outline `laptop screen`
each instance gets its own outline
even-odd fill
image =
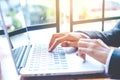
[[[21,7],[19,3],[17,1],[14,5],[15,6],[17,7],[15,8],[13,8],[13,5],[8,9],[10,10],[6,9],[4,8],[6,7],[2,7],[5,5],[4,1],[2,2],[1,0],[0,5],[0,13],[1,27],[3,27],[5,34],[7,37],[9,41],[10,47],[13,49],[18,48],[18,47],[27,45],[29,42],[29,37],[27,32],[21,33],[22,34],[17,34],[13,36],[10,36],[9,33],[12,32],[25,28],[26,29],[25,23]]]
[[[24,28],[27,32],[26,27],[25,20],[23,12],[20,4],[19,0],[15,0],[15,2],[11,5],[9,5],[9,1],[7,4],[7,1],[3,0],[1,1],[0,2],[1,3],[0,6],[2,6],[1,9],[2,16],[1,14],[2,18],[0,20],[2,20],[1,22],[3,22],[3,27],[6,27],[6,31],[9,33],[14,33],[15,31],[18,32],[18,30],[22,30]],[[9,35],[8,35],[12,44],[12,48],[18,47],[24,45],[28,43],[29,39],[28,33],[24,33],[16,35],[16,32],[15,35],[10,37]],[[3,17],[3,20],[2,19]]]
[[[25,23],[24,16],[21,6],[19,0],[14,0],[13,4],[12,2],[11,4],[10,2],[5,0],[1,0],[0,2],[2,7],[1,8],[3,15],[6,26],[8,32],[13,32],[13,31],[21,29],[25,27]]]

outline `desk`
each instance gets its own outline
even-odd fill
[[[38,78],[40,79],[20,79],[23,80],[112,80],[109,78],[83,78],[85,79],[77,78],[66,78],[68,79],[64,78],[46,78],[48,79],[42,78]]]
[[[17,75],[17,73],[14,67],[15,67],[13,63],[13,61],[11,57],[11,55],[9,55],[9,47],[3,46],[1,46],[5,48],[1,49],[1,51],[2,49],[4,53],[5,51],[5,54],[2,60],[1,61],[1,72],[2,80],[87,80],[85,79],[92,80],[109,80],[109,78],[100,78],[102,77],[91,78],[90,76],[87,78],[82,77],[84,78],[80,77],[82,76],[77,76],[73,78],[72,76],[62,77],[60,76],[56,77],[52,78],[54,77],[41,78],[37,79],[39,78],[24,78],[19,75]],[[42,38],[37,36],[41,36],[40,35],[44,37],[44,36],[49,36],[49,37],[46,38],[46,40],[49,40],[50,36],[48,35],[48,33],[43,35],[43,34],[39,33],[39,30],[38,32],[36,31],[37,32],[33,34],[31,31],[30,35],[32,36],[30,36],[34,42],[39,41],[44,42],[45,41],[46,42],[44,39],[44,41],[41,39]],[[1,41],[0,42],[2,42],[1,44],[3,44],[4,41],[7,41],[4,39],[5,40]],[[7,43],[5,42],[4,45],[7,45]],[[34,38],[32,37],[36,37],[36,39]],[[3,39],[0,39],[0,41],[1,40]]]

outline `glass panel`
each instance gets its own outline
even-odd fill
[[[111,17],[120,16],[120,1],[118,0],[106,0],[105,3],[105,17]]]
[[[56,1],[54,0],[20,0],[21,2],[22,7],[24,14],[27,26],[28,25],[34,25],[38,24],[51,23],[56,23]]]
[[[73,31],[102,31],[102,22],[93,22],[91,23],[87,23],[75,25],[73,27]]]
[[[103,17],[102,16],[102,0],[73,0],[73,20],[75,21],[83,19],[95,19]]]
[[[104,23],[104,31],[106,31],[112,29],[120,20],[120,19],[116,20],[112,20],[106,21]]]
[[[60,6],[60,32],[69,32],[70,28],[70,23],[69,25],[70,21],[70,0],[59,0],[60,4],[59,2]]]
[[[19,1],[20,0],[0,0],[1,6],[2,11],[1,9],[3,16],[4,20],[0,20],[3,21],[4,21],[4,22],[6,26],[8,31],[10,32],[14,30],[20,29],[24,27],[25,27],[25,23],[23,14],[21,8]]]
[[[27,26],[39,24],[50,23],[55,23],[56,21],[56,4],[55,0],[0,0],[1,5],[2,7],[2,11],[5,23],[7,28],[9,32],[19,29],[20,29]]]

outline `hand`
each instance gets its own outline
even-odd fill
[[[61,43],[61,46],[64,47],[73,47],[78,48],[78,42],[80,38],[89,38],[86,34],[82,33],[79,33],[75,32],[77,33],[74,32],[72,33],[59,33],[53,34],[49,44],[49,51],[52,51],[55,47]]]
[[[109,53],[110,53],[111,49],[111,48],[106,45],[102,40],[98,39],[80,39],[78,43],[78,54],[81,55],[83,53],[85,53],[89,55],[99,61],[105,64]]]

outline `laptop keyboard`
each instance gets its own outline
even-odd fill
[[[68,69],[68,67],[65,54],[64,51],[60,46],[56,48],[53,52],[48,52],[48,48],[44,45],[41,45],[37,44],[33,50],[34,50],[32,53],[32,57],[29,70],[31,71],[46,70],[54,70],[58,69],[56,70],[60,69],[58,70],[64,69]]]

